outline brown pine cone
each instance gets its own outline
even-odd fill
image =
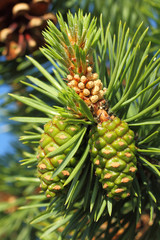
[[[18,0],[7,0],[3,1],[0,1],[0,46],[4,46],[3,55],[5,55],[7,60],[12,60],[27,53],[31,53],[40,47],[44,42],[42,35],[42,30],[46,27],[46,23],[48,19],[52,20],[56,25],[57,19],[56,21],[56,16],[52,13],[47,13],[48,8],[51,1],[49,0],[24,0],[23,2]]]

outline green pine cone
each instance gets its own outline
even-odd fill
[[[44,132],[41,137],[40,143],[38,149],[38,156],[37,154],[38,164],[37,168],[38,170],[38,176],[40,179],[41,183],[41,187],[45,192],[46,190],[46,196],[48,197],[52,197],[56,195],[57,193],[61,193],[65,191],[64,187],[63,185],[77,163],[77,161],[78,161],[76,156],[72,157],[69,163],[56,177],[52,178],[53,173],[62,162],[65,158],[68,152],[71,150],[72,146],[68,148],[62,153],[51,158],[47,157],[47,154],[52,152],[64,144],[68,141],[80,130],[80,126],[76,125],[70,124],[64,121],[66,119],[59,117],[55,116],[52,120],[45,124],[44,128]]]
[[[128,124],[120,120],[117,116],[107,121],[102,122],[92,128],[90,132],[90,144],[91,148],[90,151],[91,155],[91,159],[95,167],[95,171],[97,176],[99,177],[102,184],[103,189],[107,190],[107,196],[114,199],[118,200],[122,198],[125,198],[130,195],[129,190],[137,169],[136,164],[137,161],[135,155],[136,149],[134,141],[134,132],[128,128]]]

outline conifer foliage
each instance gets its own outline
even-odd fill
[[[53,67],[54,76],[49,72],[33,58],[27,57],[46,79],[47,83],[32,76],[28,76],[29,81],[23,83],[32,87],[42,95],[41,99],[34,95],[27,97],[11,95],[16,99],[43,113],[40,117],[15,117],[14,120],[22,122],[29,122],[34,124],[34,130],[21,137],[21,141],[30,142],[36,155],[23,159],[23,164],[37,167],[37,178],[40,178],[42,190],[46,192],[48,200],[46,211],[34,219],[31,223],[42,230],[41,239],[65,239],[69,237],[73,239],[114,239],[119,227],[123,229],[122,234],[119,239],[135,239],[136,231],[136,226],[142,214],[150,210],[150,219],[154,222],[153,226],[158,224],[160,191],[158,189],[160,175],[158,158],[160,153],[159,138],[159,117],[160,113],[159,72],[160,59],[158,58],[159,50],[153,57],[149,59],[150,42],[143,51],[140,51],[147,29],[140,35],[141,24],[131,40],[129,36],[129,30],[120,21],[117,35],[112,36],[110,29],[110,24],[104,28],[102,16],[100,19],[100,26],[97,30],[96,19],[80,11],[73,16],[69,11],[67,24],[60,13],[57,17],[60,26],[60,30],[49,20],[47,29],[43,33],[47,45],[41,49],[42,54],[49,60]],[[44,102],[43,94],[47,98]]]

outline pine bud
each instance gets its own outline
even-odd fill
[[[75,80],[79,81],[80,80],[80,76],[77,74],[75,74],[74,77]]]
[[[71,82],[70,80],[70,86],[72,87],[76,87],[78,84],[76,80],[72,80]]]
[[[104,91],[102,90],[100,90],[98,94],[99,100],[102,99],[104,95]]]
[[[105,94],[107,92],[107,88],[103,88],[103,93]]]
[[[95,95],[98,94],[99,90],[99,87],[98,86],[94,86],[94,87],[91,92],[93,94],[91,95]]]
[[[67,75],[67,79],[70,81],[74,78],[70,75]]]
[[[88,66],[90,67],[87,67],[87,72],[90,73],[92,72],[92,67]]]
[[[92,76],[92,80],[94,80],[98,79],[98,74],[97,73],[93,73]]]
[[[83,91],[84,96],[89,96],[90,95],[90,91],[89,90],[85,88]]]
[[[77,87],[73,87],[73,88],[76,92],[78,95],[80,93],[80,89]]]
[[[89,89],[93,88],[94,86],[94,82],[92,81],[88,81],[86,85],[86,88]]]
[[[82,76],[81,78],[81,82],[84,83],[88,82],[87,81],[87,80],[86,76]]]
[[[95,96],[91,96],[90,99],[92,103],[96,103],[99,99],[98,100],[98,95],[93,95]]]
[[[101,90],[103,85],[100,79],[96,80],[94,82],[97,87],[98,85]]]
[[[80,89],[84,89],[85,87],[84,83],[82,82],[81,81],[78,85],[78,86]]]

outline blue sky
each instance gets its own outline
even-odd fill
[[[8,123],[10,120],[5,115],[7,108],[14,109],[15,106],[12,104],[6,108],[0,107],[0,147],[0,156],[4,155],[6,153],[14,153],[14,148],[13,148],[11,143],[17,141],[17,136],[16,138],[12,132],[11,134],[10,128]],[[4,84],[2,85],[0,85],[0,105],[4,102],[3,97],[5,93],[7,95],[11,90],[11,89],[8,85]]]

